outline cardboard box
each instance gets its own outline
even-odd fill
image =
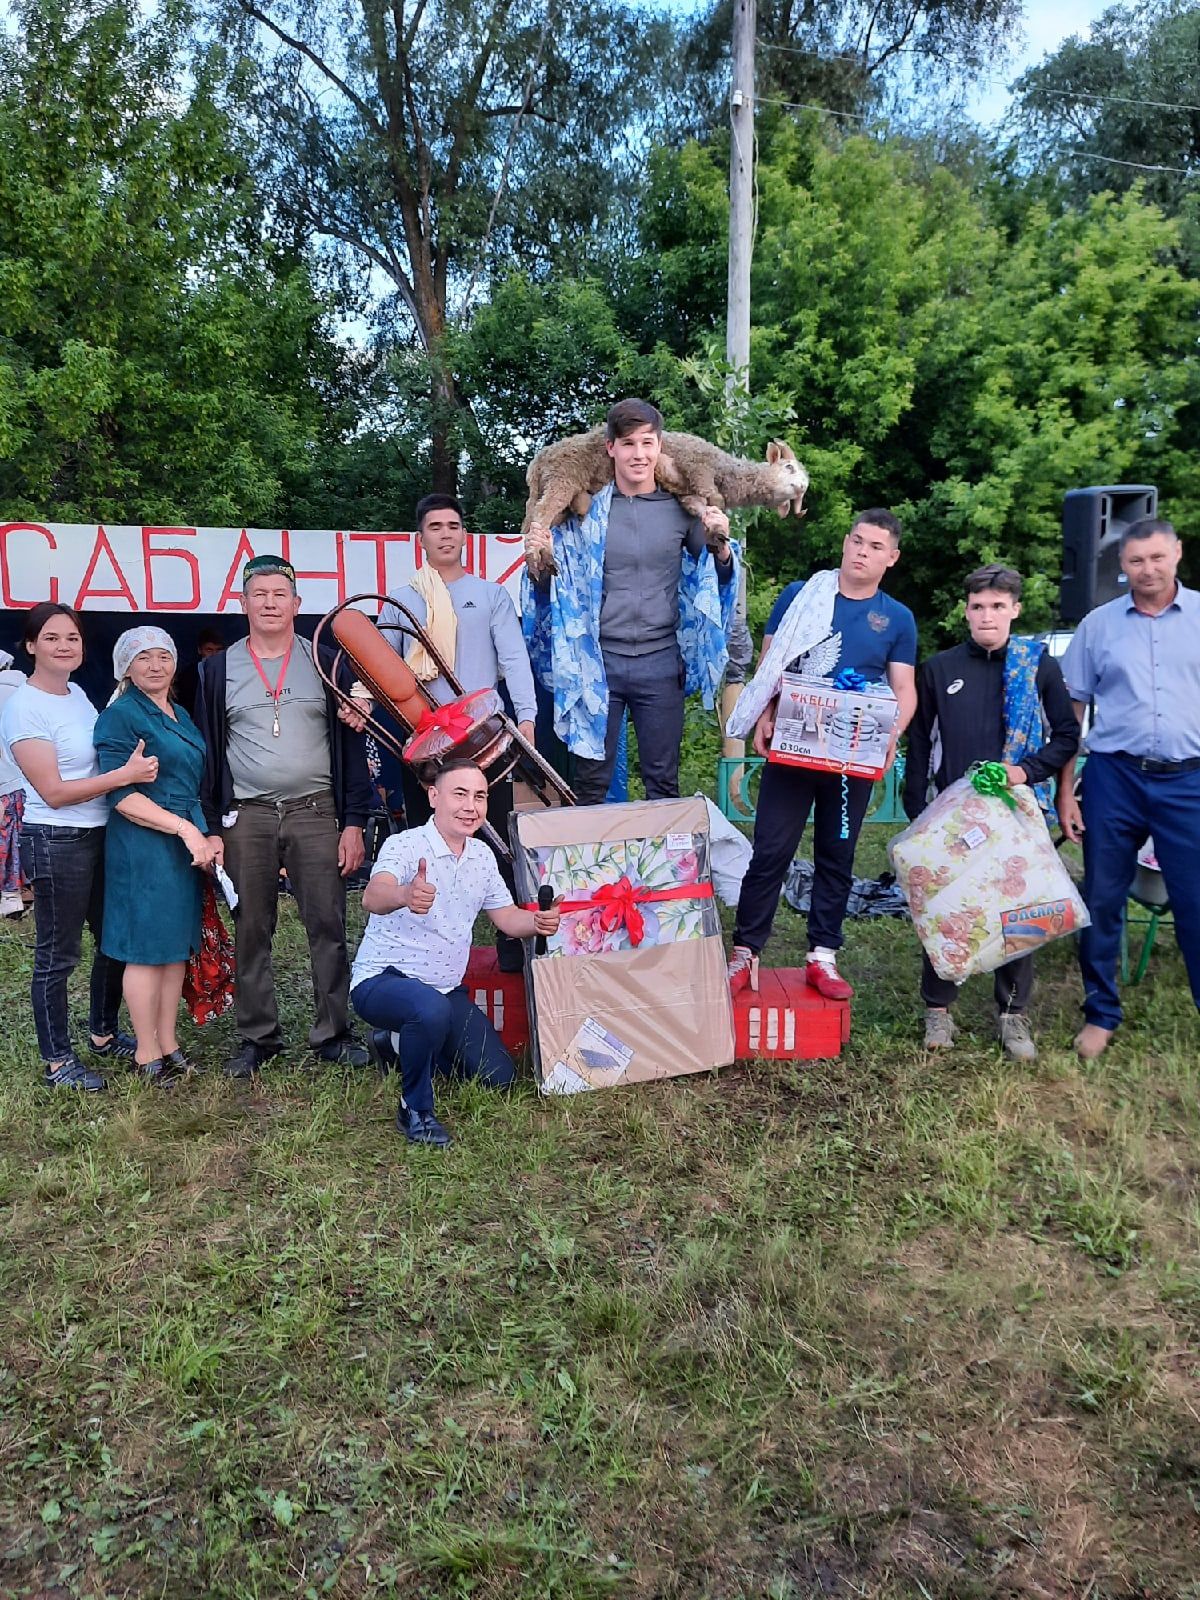
[[[817,770],[843,772],[855,777],[877,779],[883,775],[891,738],[900,709],[887,684],[873,684],[864,691],[838,689],[830,679],[784,673],[769,761]]]
[[[544,1093],[572,1093],[707,1070],[734,1062],[736,1046],[724,948],[708,864],[708,813],[703,797],[515,813],[510,822],[519,899],[532,904],[542,882],[564,897],[563,923],[545,954],[527,959],[526,979],[535,1067]]]
[[[837,1057],[849,1037],[851,1017],[850,1002],[826,1000],[807,984],[803,969],[763,968],[760,973],[760,991],[743,990],[733,1001],[737,1060],[809,1060]],[[524,975],[499,971],[494,946],[473,948],[464,981],[474,1003],[489,1017],[510,1053],[519,1056],[531,1042]],[[586,1063],[594,1073],[599,1064]],[[580,1047],[588,1049],[586,1035]]]

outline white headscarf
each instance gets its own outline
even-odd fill
[[[125,631],[118,639],[114,647],[113,658],[114,675],[119,685],[128,674],[129,668],[136,656],[145,651],[155,649],[167,650],[177,665],[177,647],[171,636],[162,629],[151,625],[144,625]]]

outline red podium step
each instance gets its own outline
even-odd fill
[[[804,1060],[837,1057],[850,1036],[850,1003],[824,999],[806,984],[803,969],[760,969],[759,992],[743,991],[733,1002],[738,1059]],[[530,1040],[523,974],[501,973],[496,963],[496,953],[493,947],[477,947],[472,950],[464,982],[473,1002],[489,1017],[510,1052],[520,1053]]]
[[[468,963],[464,984],[473,1002],[489,1017],[510,1053],[518,1054],[527,1047],[530,1035],[523,973],[504,973],[499,970],[495,947],[473,947]]]
[[[850,1002],[827,1000],[807,985],[803,969],[759,969],[759,991],[743,990],[734,1000],[735,1035],[739,1059],[805,1060],[837,1057],[850,1036]]]

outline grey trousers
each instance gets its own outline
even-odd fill
[[[639,761],[647,799],[679,797],[678,778],[684,719],[684,668],[677,644],[673,642],[667,648],[635,657],[603,653],[609,700],[604,759],[576,758],[573,787],[580,804],[603,804],[611,782],[624,712],[627,706],[636,733]]]
[[[235,915],[236,957],[235,1017],[240,1038],[273,1052],[283,1048],[272,961],[272,943],[277,921],[280,866],[286,869],[309,945],[315,1016],[308,1043],[315,1049],[343,1037],[349,1030],[349,967],[345,926],[346,888],[337,866],[339,831],[333,795],[321,794],[283,802],[240,802],[235,825],[224,829],[225,865],[240,898]]]

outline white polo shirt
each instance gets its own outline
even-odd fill
[[[372,877],[381,872],[391,874],[401,885],[413,882],[421,859],[425,858],[427,879],[437,892],[432,908],[423,916],[405,909],[370,916],[351,973],[351,988],[391,967],[446,993],[462,983],[469,957],[473,925],[481,910],[493,910],[514,904],[490,849],[476,837],[467,839],[461,857],[454,854],[431,818],[425,825],[387,838],[372,869]]]

